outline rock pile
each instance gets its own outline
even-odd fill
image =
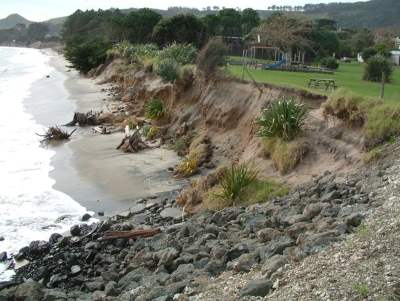
[[[128,212],[91,226],[83,225],[71,227],[71,237],[54,234],[48,242],[33,242],[18,253],[18,259],[26,259],[31,262],[17,271],[16,281],[23,284],[0,291],[0,300],[7,300],[20,295],[40,296],[40,300],[171,300],[178,295],[190,297],[198,295],[210,279],[228,270],[238,273],[250,271],[254,265],[261,265],[266,280],[251,283],[242,291],[241,295],[265,296],[273,286],[268,279],[283,265],[289,261],[298,261],[324,248],[331,243],[342,240],[360,224],[370,206],[374,204],[369,191],[363,183],[363,176],[342,179],[328,173],[298,188],[286,197],[276,199],[265,204],[245,208],[241,207],[229,208],[216,212],[200,212],[183,221],[180,212],[173,208],[174,201],[152,201],[138,205]],[[100,240],[106,231],[123,231],[141,229],[161,228],[161,233],[149,238]]]

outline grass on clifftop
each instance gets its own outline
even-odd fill
[[[333,74],[304,73],[300,72],[277,71],[254,69],[249,69],[252,75],[257,82],[268,83],[274,84],[279,86],[303,89],[319,94],[330,95],[332,92],[321,89],[311,89],[307,87],[310,78],[325,79],[335,79],[338,87],[365,97],[379,97],[380,93],[380,83],[375,83],[363,80],[363,77],[365,65],[354,62],[352,63],[341,63],[338,70]],[[392,102],[400,101],[400,67],[394,67],[391,83],[385,85],[385,101]],[[229,65],[228,68],[228,72],[235,77],[241,78],[242,74],[242,66]],[[250,80],[248,74],[245,74],[245,79]]]

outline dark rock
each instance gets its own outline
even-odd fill
[[[87,282],[85,283],[85,287],[91,292],[100,291],[104,289],[104,283],[100,281],[93,281],[91,282]]]
[[[44,295],[43,297],[43,301],[61,301],[68,300],[68,297],[66,293],[58,289],[44,289],[43,291]]]
[[[225,265],[223,261],[221,260],[213,260],[209,261],[204,270],[212,275],[217,275],[224,271],[225,267]]]
[[[309,204],[304,208],[303,212],[303,216],[307,219],[310,220],[312,219],[320,213],[324,206],[323,204],[319,203],[311,203],[313,204]]]
[[[49,243],[45,241],[34,241],[30,243],[29,248],[29,255],[35,256],[39,256],[46,252],[50,249],[50,243]]]
[[[70,234],[73,236],[80,236],[81,234],[81,230],[79,225],[75,225],[71,227],[70,230]]]
[[[49,243],[53,245],[54,244],[58,243],[59,241],[63,236],[58,233],[54,233],[50,236],[49,241]]]
[[[341,197],[341,195],[338,191],[334,190],[334,191],[329,192],[322,195],[321,198],[321,202],[326,203],[331,201],[335,199],[337,199]]]
[[[100,215],[101,217],[105,215],[106,214],[102,211],[101,211],[97,213],[99,217]]]
[[[274,255],[278,254],[282,254],[285,249],[295,244],[295,241],[291,238],[287,236],[282,236],[270,242],[267,246],[259,248],[259,254],[261,261],[265,261],[268,258]]]
[[[171,265],[174,260],[179,256],[179,251],[172,247],[159,251],[157,254],[156,252],[155,257],[157,261],[158,259],[158,266],[163,265],[167,266]]]
[[[7,260],[8,258],[7,252],[1,252],[0,255],[0,262],[3,262]]]
[[[227,256],[227,260],[230,261],[235,259],[244,254],[249,252],[249,249],[247,245],[242,243],[239,243],[229,250],[226,255]]]
[[[91,215],[87,213],[85,214],[81,217],[81,221],[85,222],[88,221],[91,217]]]
[[[49,287],[54,287],[58,284],[63,282],[67,280],[67,276],[65,275],[60,274],[56,274],[51,276],[49,281],[47,285]]]
[[[359,213],[353,213],[345,219],[346,224],[349,226],[354,227],[358,227],[361,223],[364,217],[363,214]]]
[[[265,278],[268,279],[269,279],[274,272],[275,272],[281,267],[288,263],[288,259],[287,256],[277,254],[279,255],[274,255],[274,256],[266,260],[263,266],[262,267],[262,274],[263,272]]]
[[[273,228],[264,228],[266,229],[259,230],[256,235],[257,235],[257,238],[260,242],[265,243],[270,241],[281,235],[282,235],[281,232]]]
[[[6,239],[2,236],[0,236],[0,241],[4,241]]]
[[[263,297],[267,295],[273,287],[273,283],[271,281],[262,279],[260,280],[255,280],[249,281],[247,285],[240,291],[240,295],[241,297],[248,296]]]
[[[255,264],[257,264],[259,259],[258,254],[254,253],[247,253],[249,254],[244,254],[242,255],[238,258],[228,263],[227,267],[235,272],[239,273],[240,272],[244,272],[248,273]]]
[[[294,224],[293,225],[286,229],[286,231],[287,235],[293,239],[297,239],[297,238],[300,234],[312,229],[313,228],[313,224],[305,222],[302,222]]]
[[[113,281],[111,281],[106,284],[105,289],[104,291],[107,296],[118,296],[119,294],[119,290],[117,288],[117,283]]]

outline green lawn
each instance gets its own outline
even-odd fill
[[[299,72],[276,71],[253,69],[249,69],[252,75],[256,81],[274,84],[282,86],[299,88],[308,90],[314,92],[327,95],[331,92],[320,89],[309,89],[307,85],[310,78],[327,79],[335,79],[338,87],[371,98],[377,98],[380,94],[380,84],[362,80],[364,65],[354,62],[352,63],[342,63],[337,71],[333,74],[304,73]],[[400,102],[400,67],[395,67],[391,83],[386,85],[385,90],[385,100],[392,102]],[[228,66],[228,72],[232,75],[238,77],[242,77],[242,66]],[[245,79],[250,79],[247,73],[245,73]]]

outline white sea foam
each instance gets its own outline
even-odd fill
[[[87,210],[67,195],[53,189],[54,182],[49,176],[51,169],[51,159],[54,154],[52,150],[41,147],[37,133],[42,131],[43,127],[35,122],[32,116],[25,111],[23,101],[28,97],[33,97],[29,91],[34,82],[44,77],[52,71],[46,55],[37,50],[16,48],[0,48],[0,192],[0,236],[4,236],[4,241],[0,241],[0,251],[14,253],[33,240],[47,240],[52,232],[65,232],[73,224],[77,223],[80,217]],[[1,273],[2,268],[0,265],[0,281],[8,277],[10,273]],[[61,221],[56,220],[61,216],[69,216]]]

